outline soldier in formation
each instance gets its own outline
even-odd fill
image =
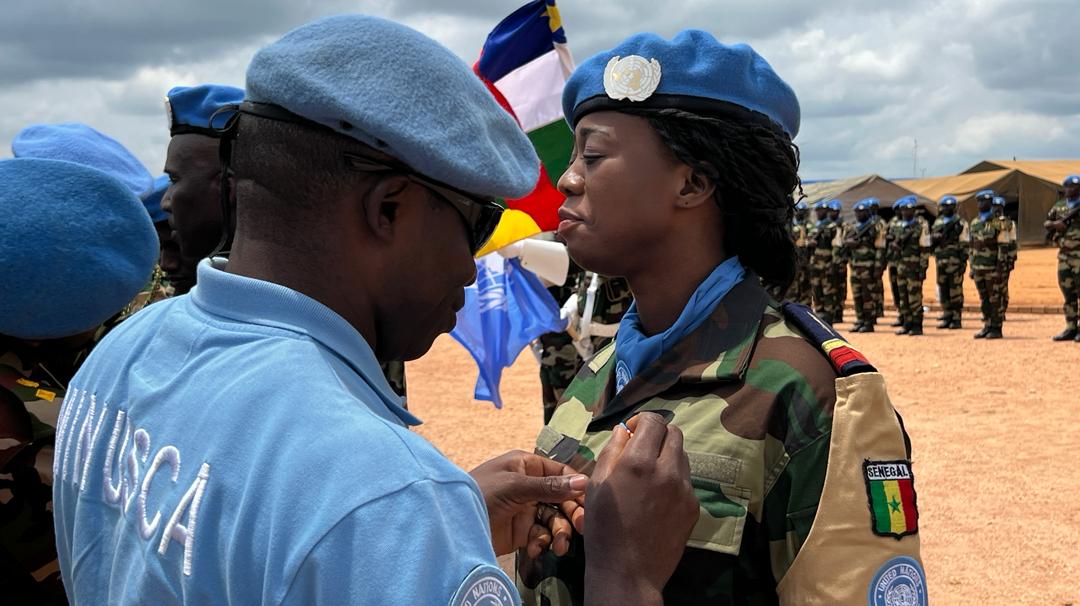
[[[849,252],[844,245],[844,239],[850,227],[843,222],[842,211],[842,203],[838,198],[829,201],[829,217],[836,226],[837,232],[833,245],[833,269],[832,278],[836,295],[836,304],[832,313],[834,323],[842,323],[845,305],[848,292],[848,270]]]
[[[898,255],[898,249],[895,244],[902,230],[899,207],[901,199],[897,199],[892,206],[893,215],[887,223],[886,236],[886,251],[885,260],[893,303],[898,311],[898,317],[890,326],[895,327],[902,327],[906,322],[899,304],[900,296],[898,284],[900,259]]]
[[[983,328],[973,336],[977,339],[1002,339],[1001,283],[1008,257],[1008,235],[1000,221],[994,216],[992,208],[994,194],[993,190],[982,190],[976,194],[979,214],[970,224],[971,246],[970,264],[971,268],[970,276],[974,281],[980,297],[983,322]]]
[[[834,314],[835,308],[839,305],[833,266],[834,243],[838,235],[837,225],[829,218],[828,201],[818,201],[813,208],[817,219],[808,233],[808,247],[812,250],[809,263],[814,309],[821,318],[827,322],[832,323],[836,321]]]
[[[952,195],[942,197],[939,203],[939,215],[931,230],[931,237],[935,258],[938,291],[943,313],[937,328],[942,329],[960,329],[962,325],[962,317],[964,301],[963,283],[967,267],[970,245],[970,236],[968,223],[957,214],[957,199]]]
[[[916,215],[916,198],[912,195],[899,200],[899,207],[901,219],[896,237],[891,244],[894,248],[892,255],[898,259],[898,276],[897,287],[899,295],[898,309],[905,322],[895,334],[918,336],[923,334],[923,301],[922,290],[927,268],[931,241],[929,230],[925,219]]]
[[[871,213],[870,203],[868,199],[859,201],[854,208],[856,222],[845,234],[844,245],[851,260],[851,283],[856,319],[852,332],[874,332],[874,327],[877,320],[874,281],[880,282],[877,270],[880,254],[885,246],[885,235],[879,222],[875,220]]]
[[[1066,324],[1065,330],[1053,337],[1054,341],[1080,341],[1080,331],[1078,331],[1078,315],[1080,315],[1080,175],[1070,175],[1063,182],[1065,196],[1051,208],[1044,226],[1051,235],[1051,239],[1059,247],[1057,274],[1058,283],[1064,298],[1064,313]]]
[[[792,234],[797,247],[798,260],[796,275],[787,299],[808,306],[812,306],[813,292],[809,268],[809,260],[811,249],[808,248],[811,225],[809,221],[809,206],[806,201],[800,200],[795,206],[795,214],[792,224]]]
[[[1000,286],[1001,291],[999,296],[1001,303],[1001,318],[1004,323],[1009,306],[1009,286],[1011,274],[1015,268],[1018,255],[1017,223],[1005,213],[1006,200],[1004,197],[995,195],[992,202],[992,211],[1000,223],[1005,236],[1006,243],[1002,246],[1006,255],[1004,265],[1002,269],[1002,278]]]

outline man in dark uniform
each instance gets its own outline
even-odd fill
[[[57,562],[52,519],[53,448],[59,412],[69,381],[95,342],[101,325],[127,305],[147,282],[158,256],[157,237],[144,206],[124,182],[98,170],[69,162],[18,157],[0,162],[0,247],[0,283],[6,286],[0,301],[0,492],[8,495],[0,500],[0,595],[9,604],[67,604]]]

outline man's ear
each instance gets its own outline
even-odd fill
[[[395,175],[390,175],[378,179],[371,188],[362,195],[361,203],[366,227],[378,241],[385,242],[392,240],[399,216],[400,207],[403,200],[403,195],[409,184],[409,180],[405,176]]]
[[[678,172],[681,177],[680,189],[677,193],[676,204],[678,208],[694,208],[713,202],[716,187],[714,183],[699,171],[683,164]]]

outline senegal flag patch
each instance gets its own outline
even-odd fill
[[[898,539],[918,532],[917,496],[914,487],[914,481],[910,461],[874,461],[866,460],[863,465],[870,510],[873,534],[880,536],[890,536]]]

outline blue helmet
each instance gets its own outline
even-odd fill
[[[1065,187],[1080,187],[1080,175],[1070,175],[1065,178],[1062,184]]]
[[[836,211],[842,211],[842,202],[838,199],[833,199],[828,202],[828,209]]]
[[[1006,201],[1004,197],[1000,196],[994,196],[992,200],[992,206],[999,206],[1003,207],[1006,205]]]
[[[817,202],[813,205],[814,210],[823,209],[828,209],[829,205],[827,201],[823,200]]]
[[[800,211],[804,211],[809,209],[808,203],[804,200],[799,200],[795,205],[795,210]]]
[[[957,206],[958,202],[956,197],[951,195],[946,195],[940,199],[939,203],[939,207],[952,207]]]
[[[896,201],[896,207],[899,209],[912,209],[916,208],[917,200],[916,196],[906,196]]]
[[[995,196],[995,192],[990,189],[985,189],[976,193],[976,199],[980,201],[987,200],[992,201]]]
[[[875,197],[870,197],[865,199],[865,203],[866,202],[869,209],[878,209],[880,206],[880,200]]]
[[[871,207],[868,199],[864,199],[859,201],[854,205],[853,210],[858,211],[864,211],[862,210],[870,211]]]

